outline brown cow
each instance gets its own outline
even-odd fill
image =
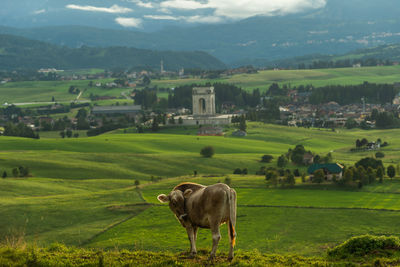
[[[191,255],[193,256],[197,253],[196,248],[197,231],[198,227],[211,229],[213,244],[210,259],[215,257],[218,244],[221,237],[219,228],[221,224],[228,223],[228,231],[230,243],[229,260],[232,260],[234,256],[233,249],[235,245],[236,234],[235,230],[236,222],[236,192],[227,185],[220,183],[214,185],[208,186],[192,183],[182,183],[174,188],[168,195],[162,194],[157,197],[160,202],[165,203],[169,202],[169,206],[181,224],[186,229],[191,246]]]

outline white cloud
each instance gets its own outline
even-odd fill
[[[46,12],[46,10],[44,9],[39,10],[33,11],[33,14],[38,15]]]
[[[67,5],[66,8],[85,11],[97,12],[114,13],[114,14],[121,13],[128,13],[133,11],[132,9],[124,7],[121,7],[117,5],[114,5],[109,8],[105,7],[86,6],[82,6],[70,4],[71,5]]]
[[[136,4],[141,7],[148,8],[153,8],[153,4],[151,2],[147,2],[137,1]]]
[[[177,9],[192,10],[206,8],[208,4],[204,4],[196,1],[190,0],[170,0],[162,2],[161,2],[160,6],[163,8],[172,8]]]
[[[138,28],[142,26],[142,19],[136,18],[131,18],[119,17],[114,20],[119,24],[124,27],[133,27]]]
[[[144,2],[140,0],[124,0],[127,2],[133,3],[140,7],[147,8],[154,8],[153,3],[149,2]]]
[[[167,15],[144,15],[143,17],[148,19],[161,20],[178,20],[181,18],[179,17],[175,17]]]
[[[327,0],[233,0],[209,0],[206,2],[200,2],[193,0],[169,0],[161,2],[160,6],[165,9],[195,10],[209,8],[214,9],[214,17],[223,17],[235,19],[242,19],[258,15],[278,15],[294,13],[309,9],[317,9],[325,6]]]
[[[213,16],[200,16],[196,15],[196,16],[183,17],[183,19],[190,23],[218,23],[222,21],[223,20],[221,17]]]

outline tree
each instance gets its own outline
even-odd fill
[[[233,173],[234,174],[242,174],[242,170],[240,168],[236,168]]]
[[[378,178],[380,183],[381,183],[383,182],[384,172],[383,168],[380,166],[379,166],[376,171],[376,177]]]
[[[246,168],[245,167],[242,171],[243,176],[244,175],[247,175],[248,173],[248,169]]]
[[[157,117],[154,117],[153,119],[152,126],[151,128],[153,132],[157,132],[159,130],[159,126]]]
[[[325,174],[323,170],[321,169],[314,171],[314,175],[312,181],[314,183],[321,183],[323,182],[325,178]]]
[[[286,166],[287,162],[287,157],[286,159],[285,155],[281,155],[278,159],[277,164],[278,167],[282,168]]]
[[[140,181],[139,180],[135,180],[134,184],[136,187],[137,189],[140,184]]]
[[[228,186],[231,185],[231,178],[230,177],[226,177],[224,181],[224,183],[228,185]]]
[[[148,86],[151,82],[150,78],[146,75],[143,77],[143,85]]]
[[[239,127],[240,130],[246,132],[247,127],[246,122],[246,120],[243,114],[240,118]]]
[[[58,134],[62,137],[60,138],[65,138],[65,133],[66,132],[62,131]]]
[[[306,174],[304,173],[301,174],[301,179],[302,183],[305,183],[306,181]]]
[[[288,174],[287,178],[286,176],[286,181],[290,186],[294,186],[295,184],[295,178],[293,174]]]
[[[273,157],[272,155],[263,155],[261,159],[261,162],[268,163],[270,163],[272,161]]]
[[[344,177],[343,177],[345,185],[346,184],[352,183],[351,182],[353,179],[353,174],[354,176],[352,169],[348,168],[347,168],[344,173]]]
[[[66,136],[69,138],[73,137],[72,136],[72,132],[69,128],[66,132]]]
[[[179,117],[178,122],[178,124],[182,125],[183,124],[183,120],[182,117]]]
[[[207,146],[203,148],[202,148],[200,152],[200,154],[204,157],[209,158],[213,157],[213,156],[215,153],[214,148],[211,146]]]
[[[395,177],[396,173],[395,167],[393,165],[389,165],[391,166],[388,166],[387,171],[387,175],[391,178]]]
[[[7,178],[7,172],[5,170],[2,175],[2,178]]]
[[[19,175],[19,173],[18,168],[13,168],[12,171],[13,177],[18,177]]]
[[[79,136],[79,133],[74,133],[73,137],[76,138],[80,137]]]

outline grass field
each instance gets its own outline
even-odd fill
[[[0,86],[0,103],[22,103],[45,102],[51,102],[53,95],[56,102],[69,102],[75,100],[77,96],[67,92],[70,86],[75,86],[82,90],[86,89],[79,100],[88,100],[90,95],[90,94],[102,96],[108,96],[121,97],[121,93],[128,90],[125,88],[110,88],[88,87],[89,80],[75,80],[73,81],[44,81],[10,82]],[[101,80],[94,80],[93,82],[99,82],[104,83],[113,81],[113,79],[103,79]],[[117,101],[124,102],[124,99],[117,99],[119,100],[107,101],[114,103]],[[32,106],[32,104],[28,104],[27,106]],[[98,104],[102,104],[101,100]]]
[[[272,83],[299,85],[306,85],[311,84],[315,86],[322,86],[336,84],[346,85],[355,84],[360,84],[366,81],[373,83],[392,83],[400,81],[400,66],[389,66],[385,67],[374,67],[352,68],[327,69],[309,70],[282,70],[276,71],[274,70],[260,71],[256,74],[244,74],[234,75],[229,77],[211,80],[197,79],[192,78],[188,79],[172,80],[153,80],[152,84],[161,87],[165,87],[169,88],[181,85],[194,83],[201,84],[218,82],[231,83],[246,89],[251,89],[258,88],[263,91],[267,90]]]
[[[334,84],[339,84],[343,85],[352,84],[360,84],[366,81],[373,83],[392,83],[400,81],[400,66],[383,66],[381,67],[347,68],[331,69],[307,70],[282,70],[276,71],[272,70],[260,71],[256,74],[240,74],[218,79],[208,79],[192,78],[172,80],[164,79],[159,80],[153,79],[150,86],[155,86],[167,88],[172,88],[181,85],[191,84],[195,83],[200,84],[221,82],[234,84],[248,90],[258,88],[263,91],[267,90],[272,83],[299,85],[304,85],[311,84],[315,86],[322,86]],[[110,96],[121,97],[121,93],[128,90],[125,88],[111,88],[106,89],[88,86],[89,80],[79,80],[81,81],[17,82],[8,83],[4,85],[0,85],[0,103],[20,103],[43,102],[51,101],[53,95],[58,102],[68,102],[73,100],[77,97],[68,93],[68,88],[73,85],[86,90],[81,96],[81,100],[87,100],[91,94],[102,96]],[[98,101],[98,105],[106,105],[118,102],[122,103],[127,100],[120,99],[115,100]],[[103,80],[97,80],[92,82],[109,82],[114,79],[105,79]],[[160,93],[159,97],[167,97],[167,93]],[[99,70],[92,70],[95,72]]]
[[[54,242],[60,242],[70,245],[111,249],[115,248],[178,252],[188,248],[186,234],[167,207],[158,203],[155,197],[161,193],[167,193],[180,181],[191,181],[207,184],[223,182],[228,175],[238,194],[238,249],[244,251],[256,249],[263,253],[321,255],[326,249],[355,235],[367,234],[399,236],[400,200],[400,181],[386,179],[384,183],[366,186],[359,190],[323,185],[302,184],[298,179],[295,188],[277,188],[267,187],[263,176],[253,176],[261,166],[275,166],[277,157],[297,144],[303,144],[308,149],[323,155],[331,151],[335,161],[352,164],[360,158],[373,155],[373,152],[349,153],[356,139],[365,137],[370,140],[382,139],[390,144],[382,150],[386,155],[383,160],[385,165],[400,163],[400,143],[399,130],[372,131],[346,130],[335,132],[325,130],[294,128],[256,123],[248,123],[248,136],[241,138],[231,136],[232,128],[227,129],[226,137],[198,137],[194,128],[167,128],[156,134],[149,133],[143,134],[125,133],[121,130],[95,137],[62,139],[49,135],[38,140],[7,137],[0,137],[0,175],[5,169],[10,177],[12,167],[28,166],[33,174],[33,178],[12,178],[0,179],[0,240],[8,237],[23,236],[27,241],[46,246]],[[211,243],[211,235],[207,229],[199,232],[198,247],[209,250]],[[200,149],[208,144],[214,146],[217,154],[212,158],[202,158],[199,154]],[[236,167],[249,168],[249,176],[236,176],[231,174]],[[272,154],[275,158],[272,163],[262,165],[259,161],[263,154]],[[221,251],[227,251],[226,226],[222,227]],[[134,185],[135,179],[141,182],[139,190]],[[198,171],[199,177],[193,177],[194,169]],[[149,181],[162,176],[159,182]]]

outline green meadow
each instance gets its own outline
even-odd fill
[[[380,130],[366,131],[341,129],[335,132],[329,130],[295,128],[257,123],[248,123],[248,136],[241,138],[231,136],[233,128],[227,128],[225,137],[197,137],[194,127],[166,128],[157,134],[149,133],[139,134],[121,130],[95,137],[63,139],[50,136],[38,140],[0,136],[0,175],[6,170],[8,177],[0,180],[0,238],[2,242],[23,238],[26,242],[44,246],[57,242],[75,246],[99,249],[120,249],[174,252],[186,251],[189,246],[185,232],[166,205],[159,204],[155,197],[161,193],[167,193],[178,183],[188,181],[209,185],[231,179],[231,185],[238,192],[237,250],[242,251],[259,251],[263,253],[294,254],[307,256],[324,255],[327,248],[335,246],[353,236],[365,234],[384,235],[398,235],[400,212],[400,180],[386,178],[382,184],[378,183],[358,189],[340,187],[327,184],[317,185],[303,183],[297,178],[294,188],[286,188],[267,186],[265,177],[253,175],[262,166],[276,166],[277,157],[298,144],[303,144],[307,149],[322,155],[331,152],[335,161],[349,165],[366,156],[373,156],[374,152],[351,153],[350,148],[354,147],[356,138],[381,139],[390,145],[382,149],[386,156],[382,159],[386,166],[400,162],[400,130]],[[200,230],[197,247],[204,249],[211,249],[211,235],[209,230]],[[11,169],[20,166],[30,167],[32,178],[11,178]],[[200,148],[211,144],[217,152],[213,158],[204,158],[199,155]],[[228,247],[226,226],[222,226],[221,252],[226,252]],[[274,160],[266,165],[259,160],[264,153],[274,155]],[[236,167],[249,169],[249,175],[231,175]],[[136,179],[140,182],[139,187],[134,186]],[[293,169],[298,167],[289,164],[288,168]],[[198,176],[192,176],[196,169]]]
[[[121,93],[128,90],[125,88],[111,88],[89,87],[89,80],[75,80],[73,81],[36,81],[10,82],[0,86],[0,103],[28,103],[24,106],[32,106],[32,103],[39,102],[51,102],[53,95],[56,101],[61,103],[74,101],[78,95],[67,93],[70,86],[77,86],[81,91],[85,90],[79,100],[88,100],[90,95],[121,97]],[[103,83],[112,82],[114,79],[103,79],[101,80],[93,80],[94,83],[99,82]],[[124,99],[113,100],[112,103],[119,101],[124,102]],[[102,104],[101,102],[97,104]]]
[[[198,79],[194,78],[171,80],[153,80],[152,84],[161,87],[175,87],[180,85],[197,83],[200,84],[219,82],[235,84],[245,89],[253,89],[258,88],[263,91],[266,91],[272,83],[299,85],[306,85],[310,84],[316,87],[330,85],[347,85],[360,84],[366,81],[373,83],[392,83],[400,81],[400,66],[383,66],[381,67],[344,68],[332,69],[302,70],[270,70],[260,71],[255,74],[240,74],[217,79]]]
[[[311,84],[315,86],[320,86],[342,84],[340,85],[360,84],[366,81],[373,83],[392,83],[400,81],[400,66],[383,66],[381,67],[345,68],[331,69],[303,70],[270,70],[260,71],[255,74],[241,74],[215,79],[185,78],[187,79],[152,79],[150,86],[155,86],[169,88],[195,83],[200,84],[220,82],[234,84],[245,89],[251,90],[257,88],[265,92],[272,83],[299,85],[306,85]],[[24,82],[14,82],[0,85],[0,103],[19,103],[50,102],[53,95],[58,102],[69,102],[75,99],[77,95],[72,95],[68,93],[68,89],[71,85],[76,86],[81,90],[86,89],[80,99],[88,101],[90,94],[102,96],[108,96],[121,97],[121,93],[130,90],[126,88],[101,88],[88,86],[89,80],[78,80],[76,81],[46,81]],[[123,103],[127,101],[123,99],[110,100],[96,101],[98,105],[109,105],[118,102]],[[95,80],[92,82],[110,82],[114,79],[104,79],[102,80]],[[167,93],[159,93],[159,97],[167,97]]]

